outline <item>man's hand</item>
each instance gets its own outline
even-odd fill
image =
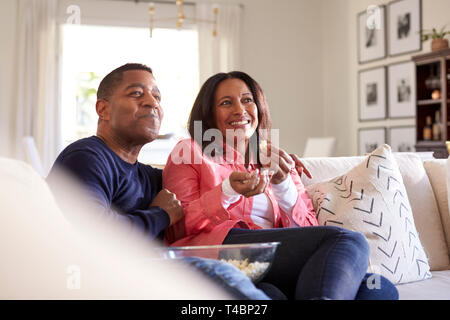
[[[276,167],[276,171],[272,177],[271,183],[275,184],[279,184],[283,181],[289,176],[291,169],[293,169],[295,165],[294,161],[291,158],[284,150],[271,146],[272,158],[276,157],[274,158],[278,161],[275,161],[274,163]]]
[[[278,184],[285,180],[289,176],[290,172],[295,166],[293,159],[285,151],[281,149],[276,147],[270,143],[268,143],[267,146],[264,146],[262,156],[261,154],[262,164],[262,170],[267,170],[273,174],[271,177],[271,183]]]
[[[305,173],[307,177],[311,179],[312,177],[308,170],[306,168],[300,160],[300,159],[297,155],[293,154],[290,154],[290,156],[295,163],[295,167],[300,177],[301,177],[302,173]]]
[[[183,216],[183,209],[180,201],[176,198],[175,194],[171,192],[166,189],[162,189],[155,197],[150,205],[150,207],[158,206],[167,212],[169,216],[170,220],[170,226],[180,220]]]
[[[247,198],[264,192],[267,186],[270,179],[268,174],[259,174],[259,170],[255,170],[254,172],[250,173],[246,172],[242,172],[236,171],[231,173],[229,177],[230,184],[233,189],[237,192],[243,195]]]

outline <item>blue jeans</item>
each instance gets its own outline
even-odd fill
[[[228,263],[224,263],[217,260],[195,257],[187,257],[182,259],[183,262],[193,267],[198,271],[204,274],[208,278],[214,282],[236,299],[245,300],[249,299],[254,300],[269,300],[269,297],[261,290],[257,288],[249,278],[236,267]]]
[[[260,230],[232,229],[224,240],[223,244],[266,242],[278,241],[282,243],[278,248],[271,268],[262,281],[270,283],[282,291],[288,299],[341,299],[345,300],[362,299],[381,299],[385,300],[398,298],[396,287],[386,279],[381,277],[380,285],[374,287],[366,285],[366,280],[370,278],[371,274],[365,274],[368,266],[369,250],[368,243],[362,234],[341,228],[326,226],[319,227],[285,228],[264,229]]]

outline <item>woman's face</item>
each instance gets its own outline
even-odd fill
[[[246,141],[253,135],[258,125],[258,110],[251,91],[243,80],[233,78],[224,80],[217,86],[214,98],[215,120],[217,129],[219,129],[225,140],[227,128],[237,134],[236,130],[242,130]]]

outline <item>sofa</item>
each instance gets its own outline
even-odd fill
[[[0,158],[0,233],[2,237],[0,244],[0,255],[5,258],[0,269],[0,280],[4,284],[0,290],[0,298],[5,299],[143,299],[196,299],[225,299],[229,296],[204,279],[191,275],[187,278],[177,276],[189,274],[190,270],[176,269],[180,267],[158,263],[150,257],[144,258],[150,245],[140,238],[119,237],[120,229],[113,233],[96,229],[79,234],[63,216],[44,180],[28,165],[20,161]],[[450,299],[450,218],[447,188],[450,179],[447,175],[450,160],[423,159],[416,153],[399,153],[395,155],[410,202],[416,227],[428,259],[431,275],[429,279],[397,285],[400,299]],[[303,163],[312,176],[311,180],[303,174],[301,179],[306,187],[339,176],[362,162],[366,157],[330,157],[326,158],[303,158]],[[67,204],[67,208],[79,208],[83,201],[77,196],[75,202]],[[81,272],[81,288],[77,286],[77,273]],[[194,283],[197,288],[201,282],[202,290],[191,290]],[[72,196],[77,190],[71,187],[68,191]],[[127,272],[132,267],[135,274]],[[161,274],[156,279],[154,273]],[[132,284],[124,286],[126,282]]]
[[[450,299],[450,217],[447,187],[450,183],[450,176],[446,175],[450,167],[450,159],[429,159],[422,154],[412,153],[393,153],[398,165],[409,200],[416,228],[425,252],[428,258],[431,274],[431,278],[425,280],[396,285],[399,292],[399,299],[403,300],[442,299]],[[352,157],[306,158],[301,160],[311,174],[311,179],[304,175],[300,178],[306,187],[338,177],[365,160],[364,156]]]
[[[62,183],[58,184],[65,203],[61,205],[56,203],[55,198],[44,179],[29,165],[21,161],[0,157],[0,300],[47,300],[138,299],[177,300],[232,299],[231,295],[216,284],[186,265],[160,259],[154,251],[155,245],[144,236],[136,233],[130,234],[126,228],[104,219],[99,223],[86,205],[83,190],[75,184]],[[67,218],[74,215],[78,217],[77,221]]]

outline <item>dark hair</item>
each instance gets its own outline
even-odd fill
[[[270,115],[263,91],[257,82],[247,74],[240,71],[234,71],[227,73],[219,73],[212,76],[203,84],[197,96],[190,114],[188,122],[188,129],[192,138],[195,139],[194,130],[194,121],[201,121],[202,125],[202,133],[211,128],[216,128],[214,102],[214,95],[219,84],[226,79],[239,79],[245,82],[251,92],[258,111],[258,125],[254,134],[258,135],[259,129],[266,129],[270,130],[271,124]],[[196,142],[204,149],[209,142],[201,141]]]
[[[121,82],[123,78],[123,74],[125,71],[136,70],[143,70],[153,74],[151,68],[143,64],[135,63],[128,63],[117,68],[112,71],[102,79],[98,88],[97,95],[97,99],[103,99],[107,100],[113,93],[115,89]]]

